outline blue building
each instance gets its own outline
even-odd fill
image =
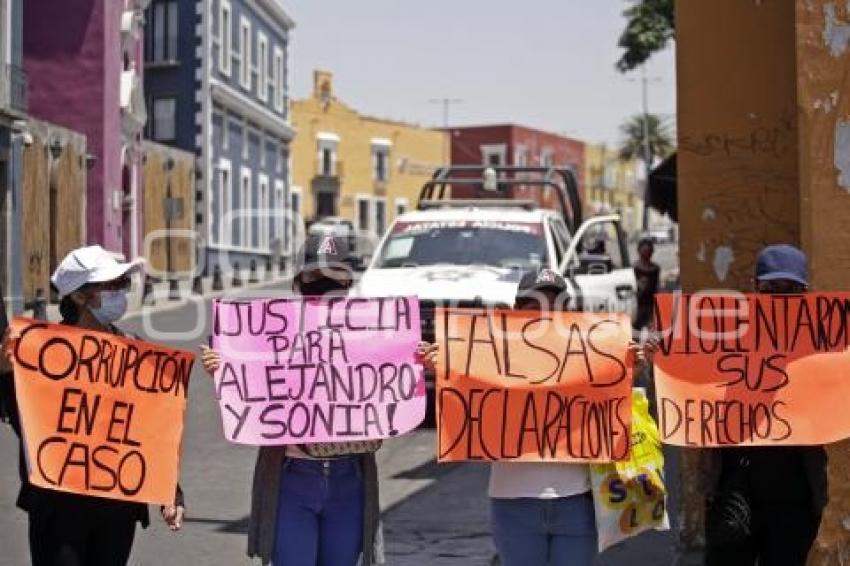
[[[260,272],[280,266],[288,249],[286,212],[289,208],[289,143],[294,134],[289,111],[288,58],[290,36],[294,23],[277,0],[153,0],[146,11],[145,80],[148,114],[147,137],[197,154],[196,226],[203,251],[200,263],[208,275],[217,265],[226,274],[237,265],[243,271],[254,262]]]

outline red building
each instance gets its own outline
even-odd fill
[[[580,141],[555,134],[513,124],[460,127],[449,128],[451,144],[451,165],[477,165],[481,164],[523,166],[548,166],[571,169],[576,176],[580,196],[584,201],[584,174],[585,144]],[[543,203],[546,207],[554,204],[549,198],[553,195],[543,194]]]

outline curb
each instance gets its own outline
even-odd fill
[[[200,295],[196,295],[191,293],[187,296],[183,296],[178,300],[167,300],[167,293],[164,293],[165,302],[149,306],[145,305],[137,307],[130,311],[125,315],[124,320],[136,318],[146,315],[160,313],[178,309],[192,302],[198,302],[223,297],[232,294],[242,295],[249,291],[275,286],[290,280],[289,276],[275,278],[256,283],[246,283],[239,287],[233,287],[218,291],[211,291]]]

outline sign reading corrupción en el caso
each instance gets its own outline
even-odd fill
[[[425,417],[426,399],[422,370],[413,357],[420,339],[419,307],[417,298],[360,298],[336,297],[327,299],[307,298],[215,302],[212,345],[221,355],[222,363],[215,376],[216,393],[219,400],[225,436],[232,442],[257,445],[274,445],[379,439],[393,437],[410,431],[420,424]]]
[[[535,312],[524,311],[460,309],[437,309],[436,330],[441,353],[437,377],[439,460],[590,461],[607,462],[628,457],[631,414],[631,368],[627,358],[630,326],[626,315],[599,313]]]
[[[13,333],[19,336],[14,348],[14,379],[23,432],[30,482],[39,487],[101,497],[158,504],[173,503],[177,484],[188,384],[194,360],[193,354],[114,335],[67,326],[17,318],[12,323]]]
[[[655,357],[658,407],[662,441],[680,446],[785,445],[825,444],[850,437],[850,416],[846,401],[850,395],[850,323],[850,294],[810,293],[801,295],[703,294],[661,295],[657,297],[657,320],[660,333],[660,353]]]

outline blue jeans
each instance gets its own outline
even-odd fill
[[[361,463],[359,457],[346,457],[329,460],[314,460],[291,458],[284,459],[278,502],[274,559],[275,566],[355,566],[361,553],[363,527],[364,495]]]
[[[587,492],[576,496],[551,499],[523,498],[509,499],[491,498],[491,523],[494,538],[503,566],[592,566],[598,550],[594,507],[591,493]]]

